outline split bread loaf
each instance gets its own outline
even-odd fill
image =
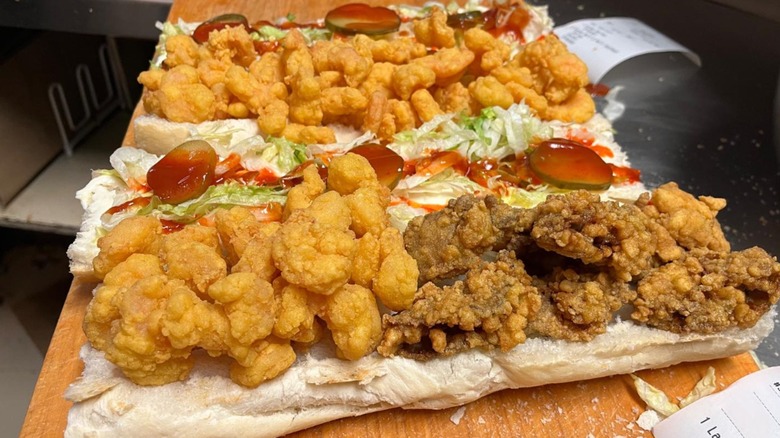
[[[329,344],[318,345],[306,354],[301,354],[295,364],[281,376],[252,390],[233,383],[227,375],[227,365],[202,353],[188,380],[157,387],[144,387],[133,384],[99,352],[85,344],[80,354],[86,366],[82,377],[71,385],[65,396],[75,403],[69,414],[65,437],[104,437],[170,436],[203,437],[223,436],[266,437],[283,435],[337,419],[399,407],[405,409],[442,409],[465,404],[502,389],[531,387],[629,373],[643,369],[660,368],[683,362],[706,360],[730,356],[754,349],[773,330],[775,310],[770,310],[750,329],[732,329],[716,334],[677,334],[621,321],[612,323],[606,332],[590,341],[581,343],[537,338],[530,339],[508,352],[475,350],[422,362],[400,357],[384,358],[375,353],[354,362],[336,360]]]

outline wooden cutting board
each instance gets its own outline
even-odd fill
[[[477,436],[650,437],[652,433],[642,430],[635,422],[646,407],[637,395],[630,376],[616,376],[586,381],[516,390],[507,390],[485,397],[462,408],[453,408],[440,411],[406,411],[399,409],[339,420],[293,434],[297,437],[339,436],[344,437],[386,436],[397,437],[472,437]],[[62,437],[71,403],[62,398],[66,387],[81,374],[83,366],[78,356],[79,349],[86,340],[80,327],[95,284],[76,278],[72,284],[39,376],[21,433],[22,437]],[[302,22],[322,17],[330,9],[351,0],[322,1],[288,0],[267,1],[259,0],[174,0],[169,18],[173,20],[202,21],[216,15],[229,12],[242,12],[251,21],[281,17],[291,12]],[[696,363],[682,364],[664,369],[638,372],[639,376],[668,393],[672,398],[685,396],[711,365],[715,368],[719,390],[758,368],[751,355],[747,353],[730,358]],[[123,144],[132,144],[132,124]],[[373,4],[390,4],[388,0],[375,0]],[[142,111],[140,104],[135,116]]]

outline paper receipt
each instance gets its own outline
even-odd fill
[[[703,398],[682,409],[656,425],[652,430],[656,438],[698,437],[721,438],[732,437],[741,438],[764,437],[780,437],[780,367],[772,367],[749,375],[739,380],[723,391]]]
[[[587,19],[575,21],[555,28],[554,33],[567,44],[569,50],[577,55],[585,62],[589,69],[588,76],[591,83],[598,83],[609,70],[628,59],[645,54],[664,52],[681,52],[698,66],[702,65],[698,55],[690,50],[642,22],[633,18],[617,17],[615,18]]]

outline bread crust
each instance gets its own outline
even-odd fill
[[[506,353],[474,350],[450,357],[421,362],[399,357],[383,358],[375,353],[354,362],[335,359],[327,344],[319,345],[303,356],[283,375],[252,390],[232,383],[220,361],[203,356],[188,380],[159,387],[140,387],[130,382],[98,352],[85,344],[81,354],[86,366],[82,377],[71,385],[65,396],[75,403],[69,414],[65,437],[185,436],[225,436],[267,437],[282,435],[337,419],[398,407],[406,409],[441,409],[462,405],[501,389],[529,387],[595,378],[669,366],[682,362],[706,360],[730,356],[754,349],[773,329],[774,308],[748,330],[733,329],[712,335],[691,334],[681,335],[637,325],[629,321],[614,322],[607,332],[586,343],[533,338]]]

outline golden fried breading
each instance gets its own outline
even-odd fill
[[[301,286],[312,292],[327,295],[331,294],[349,280],[356,246],[354,232],[320,223],[311,217],[305,214],[305,210],[298,210],[291,215],[274,237],[272,251],[275,264],[284,279],[290,283]]]
[[[352,114],[364,110],[368,104],[368,99],[358,89],[349,87],[334,87],[322,90],[322,107],[323,113],[327,116],[334,116]]]
[[[512,105],[514,101],[513,95],[506,86],[501,83],[495,78],[491,76],[478,77],[475,81],[470,83],[468,88],[471,95],[481,106],[485,107],[498,106],[505,109]]]
[[[278,275],[278,271],[274,265],[271,253],[271,247],[272,237],[281,225],[275,222],[271,222],[263,225],[259,232],[253,236],[247,244],[241,257],[231,270],[232,273],[241,272],[252,272],[262,279],[270,282]]]
[[[717,212],[726,207],[726,201],[721,198],[715,198],[707,196],[700,196],[697,201],[692,195],[681,190],[676,183],[671,182],[654,189],[651,197],[644,195],[636,202],[645,214],[659,222],[671,235],[679,245],[688,249],[705,248],[715,251],[728,252],[730,247],[716,218]]]
[[[306,342],[302,338],[313,332],[316,323],[315,319],[316,313],[313,305],[310,304],[310,293],[303,288],[286,282],[282,280],[275,282],[277,310],[276,319],[273,329],[273,335],[279,338]]]
[[[268,85],[276,83],[283,82],[284,76],[284,66],[282,63],[282,59],[281,54],[274,52],[270,52],[263,55],[249,66],[249,73],[254,77],[262,84],[266,84]]]
[[[217,84],[225,82],[225,74],[232,65],[234,64],[229,60],[214,58],[208,50],[201,46],[202,47],[198,47],[198,56],[200,56],[200,60],[197,67],[200,80],[204,85],[210,88]]]
[[[556,104],[549,104],[543,113],[543,118],[549,120],[558,120],[576,123],[584,123],[592,118],[596,110],[595,103],[589,93],[584,89],[580,89],[572,96],[563,102]]]
[[[350,360],[356,360],[373,351],[382,336],[382,320],[374,296],[371,291],[361,286],[349,284],[345,284],[328,297],[324,315],[323,315],[337,348],[337,353],[339,357]]]
[[[303,170],[303,181],[289,190],[283,213],[283,220],[289,218],[293,211],[306,208],[310,205],[313,199],[325,192],[325,184],[320,176],[316,165],[310,165]],[[329,175],[329,180],[333,177]]]
[[[355,232],[356,236],[360,237],[367,233],[371,233],[378,237],[389,224],[389,220],[386,213],[386,209],[390,201],[390,191],[387,187],[376,184],[369,184],[368,182],[373,180],[368,179],[363,181],[364,185],[358,188],[352,193],[344,198],[351,214],[351,229]]]
[[[537,216],[530,234],[535,243],[542,248],[586,263],[610,267],[618,279],[628,281],[635,277],[639,277],[655,266],[658,247],[648,218],[634,205],[617,203],[613,201],[601,202],[597,194],[581,190],[563,195],[552,195],[536,207]]]
[[[386,130],[386,127],[383,128],[383,122],[388,116],[391,122],[393,122],[391,113],[389,115],[389,107],[387,94],[380,90],[378,90],[369,96],[369,102],[363,118],[363,123],[361,128],[363,131],[376,133],[379,138],[387,138],[382,134],[383,129]]]
[[[100,251],[93,261],[93,269],[96,277],[102,279],[114,268],[133,254],[157,254],[161,248],[162,240],[161,236],[162,226],[158,219],[150,216],[134,216],[123,220],[106,235],[98,239],[97,245]]]
[[[477,113],[477,103],[472,97],[467,88],[459,81],[442,88],[437,88],[433,96],[443,112],[448,113],[461,113],[465,115],[471,115]]]
[[[374,92],[379,91],[389,98],[395,95],[392,86],[394,73],[398,66],[385,62],[377,62],[374,63],[365,80],[360,84],[359,89],[366,97],[370,97]]]
[[[251,38],[243,26],[236,26],[232,27],[228,27],[215,31],[210,32],[208,40],[205,44],[208,50],[213,54],[215,58],[227,61],[228,60],[238,65],[245,67],[249,67],[256,59],[257,55]]]
[[[466,49],[449,48],[440,50],[431,55],[415,59],[412,63],[424,66],[432,70],[436,77],[435,83],[440,86],[445,86],[458,81],[475,58],[474,53]]]
[[[182,64],[196,67],[199,60],[199,52],[198,45],[189,35],[174,35],[167,38],[165,44],[166,56],[164,62],[165,66],[172,68]]]
[[[285,138],[295,143],[299,143],[308,145],[313,144],[326,144],[335,143],[336,139],[334,131],[330,127],[324,126],[307,126],[295,123],[290,123],[285,126],[281,134]]]
[[[413,129],[419,122],[419,121],[409,102],[395,99],[389,99],[387,102],[388,111],[392,114],[396,132],[400,132]]]
[[[152,68],[152,69],[142,72],[138,75],[137,81],[147,89],[144,91],[155,91],[159,89],[162,77],[166,74],[165,70],[158,68]]]
[[[535,92],[533,88],[527,87],[515,82],[510,82],[505,84],[507,89],[516,103],[523,102],[536,112],[536,114],[543,118],[550,114],[548,112],[548,101],[542,96]],[[572,113],[571,115],[579,117],[581,115]],[[557,114],[561,116],[566,114]],[[593,112],[589,115],[592,116]],[[570,119],[564,119],[568,121]]]
[[[322,91],[318,79],[314,77],[294,79],[291,83],[292,92],[289,99],[289,117],[292,122],[313,126],[319,125],[322,121],[323,115],[321,96]]]
[[[422,122],[427,122],[436,116],[444,113],[428,90],[424,89],[421,89],[414,92],[411,97],[411,105]]]
[[[493,196],[478,198],[471,195],[465,195],[448,202],[448,206],[440,211],[411,219],[404,234],[404,240],[407,251],[418,263],[421,283],[438,278],[446,278],[461,274],[480,263],[481,255],[490,250],[503,249],[508,243],[510,235],[524,232],[530,228],[535,215],[534,210],[514,209],[503,204]]]
[[[264,340],[253,346],[253,362],[247,366],[243,366],[239,363],[232,363],[230,370],[230,376],[232,380],[246,387],[256,387],[265,381],[272,379],[280,374],[288,368],[294,363],[296,356],[293,348],[289,345],[289,341],[274,340]]]
[[[362,50],[359,45],[353,46],[343,42],[337,41],[318,41],[311,49],[314,65],[317,72],[330,71],[336,71],[341,72],[348,86],[353,87],[358,87],[366,78],[371,70],[373,62],[369,49]]]
[[[163,86],[154,94],[159,103],[160,110],[166,119],[174,122],[189,123],[199,123],[213,119],[216,111],[216,106],[215,97],[212,91],[207,87],[200,83],[186,84],[175,86]]]
[[[168,297],[162,316],[162,333],[169,341],[174,348],[183,349],[194,347],[204,348],[210,355],[218,356],[228,349],[227,344],[235,343],[230,339],[230,324],[221,305],[202,300],[194,291],[186,288],[175,288]]]
[[[252,112],[256,112],[265,105],[272,99],[269,88],[260,83],[257,79],[244,69],[239,66],[233,65],[225,72],[225,84],[230,93],[241,101],[245,103]]]
[[[166,272],[170,278],[175,278],[185,281],[189,287],[204,297],[206,291],[213,283],[227,275],[227,265],[220,252],[205,244],[194,241],[186,241],[180,239],[164,239],[160,257],[166,267]]]
[[[436,81],[436,73],[430,68],[417,62],[400,66],[393,72],[393,91],[404,100],[409,100],[413,92],[419,89],[426,89],[432,86]]]
[[[566,268],[555,267],[551,273],[543,278],[534,278],[534,284],[542,295],[542,306],[529,325],[529,333],[539,336],[576,341],[587,341],[604,332],[614,313],[623,306],[636,298],[636,292],[631,289],[627,283],[612,278],[605,272],[592,272],[581,267],[570,266]]]
[[[350,195],[363,185],[377,180],[377,175],[370,163],[365,157],[352,153],[347,153],[346,155],[335,157],[331,160],[328,169],[328,188],[337,192],[343,196]]]
[[[110,341],[111,322],[120,317],[118,304],[124,291],[138,280],[147,276],[164,274],[158,258],[153,254],[131,254],[127,259],[121,262],[105,275],[102,285],[97,288],[93,298],[88,305],[83,324],[83,330],[91,344],[97,349],[104,350]]]
[[[266,106],[258,110],[257,125],[261,132],[270,135],[276,136],[281,135],[285,128],[287,123],[287,116],[289,113],[289,105],[285,102],[281,100],[273,100]]]
[[[374,62],[380,63],[404,64],[413,59],[427,55],[427,50],[424,44],[417,42],[410,38],[399,38],[391,40],[381,39],[375,40],[365,35],[358,34],[353,38],[351,42],[355,47],[362,48],[370,52]]]
[[[525,329],[529,321],[540,307],[539,293],[531,283],[531,279],[525,271],[523,263],[515,259],[510,251],[502,251],[495,262],[485,263],[467,273],[465,280],[441,288],[430,282],[418,290],[411,308],[395,314],[383,316],[384,335],[377,351],[384,356],[398,355],[419,359],[427,359],[436,355],[448,356],[474,347],[489,348],[498,347],[503,351],[508,351],[526,340]],[[427,350],[422,339],[425,335],[431,339],[431,350]]]
[[[352,222],[351,210],[345,198],[335,191],[329,191],[317,197],[312,201],[308,208],[304,209],[304,214],[314,219],[320,224],[343,230],[349,229]]]
[[[373,281],[379,271],[382,259],[380,253],[380,243],[378,237],[370,233],[367,233],[358,239],[357,244],[352,272],[351,281],[355,284],[371,289]],[[415,290],[417,285],[415,284]]]
[[[682,259],[662,266],[650,272],[637,284],[638,297],[634,303],[636,310],[632,315],[634,319],[651,326],[678,333],[716,333],[732,327],[751,328],[765,312],[780,299],[780,263],[760,248],[754,247],[746,250],[729,253],[701,250],[693,250]]]
[[[401,311],[411,307],[417,288],[419,273],[416,261],[404,250],[404,244],[402,235],[396,228],[386,227],[379,238],[381,259],[378,271],[372,283],[372,289],[375,294],[386,307],[393,311]]]
[[[231,336],[243,345],[249,345],[268,336],[274,327],[276,311],[273,288],[269,282],[260,279],[255,273],[233,273],[212,284],[208,289],[208,295],[223,306],[230,325]]]
[[[105,347],[104,351],[106,358],[119,367],[130,380],[139,385],[160,385],[185,379],[193,365],[190,355],[190,348],[178,349],[171,346],[170,342],[163,334],[163,320],[160,316],[164,310],[168,297],[178,289],[188,289],[182,280],[168,280],[165,275],[159,274],[140,279],[124,292],[118,306],[121,318],[112,324],[110,334],[111,340]]]
[[[249,242],[253,237],[259,233],[264,226],[246,207],[236,206],[228,210],[220,209],[215,213],[215,225],[223,248],[227,256],[226,260],[231,267],[236,264],[243,254]]]
[[[522,50],[514,59],[519,67],[528,67],[534,79],[534,88],[537,93],[544,96],[551,104],[561,103],[567,100],[588,83],[587,70],[585,63],[574,54],[568,51],[567,47],[554,35],[549,35],[544,38],[525,45]]]
[[[413,29],[415,37],[418,41],[426,46],[438,48],[449,48],[454,47],[456,43],[454,30],[447,25],[447,13],[437,7],[433,7],[430,15],[426,18],[413,21]]]
[[[481,28],[474,27],[465,31],[463,36],[465,46],[477,55],[482,57],[480,63],[483,71],[490,71],[497,67],[501,66],[509,57],[511,50],[510,46]],[[493,65],[485,65],[491,63]]]

